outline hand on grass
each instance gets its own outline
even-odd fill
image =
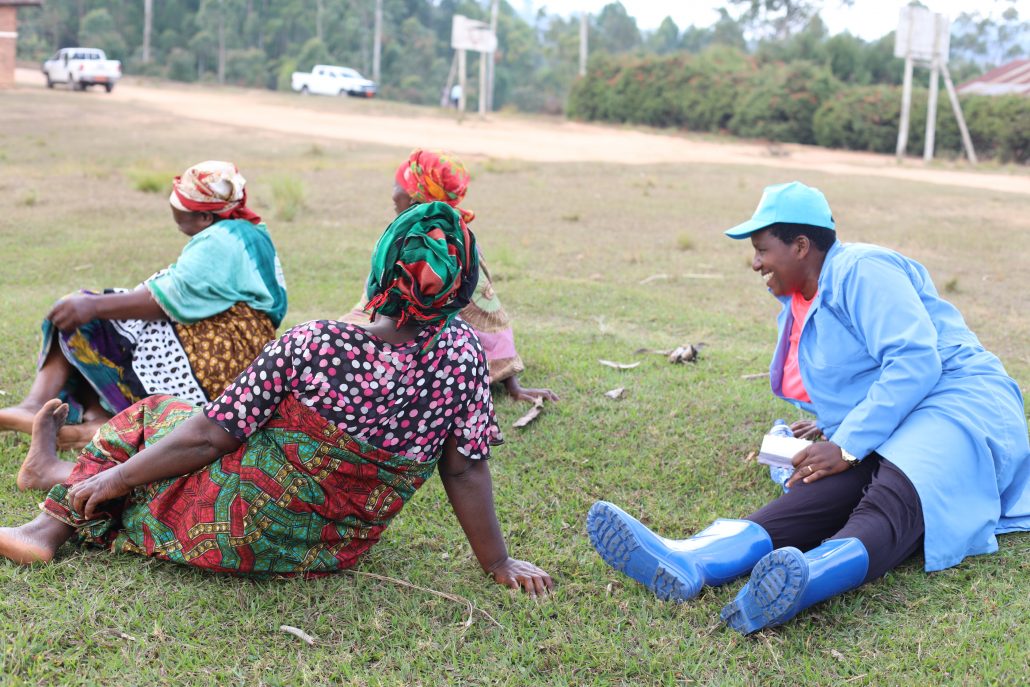
[[[491,568],[488,572],[496,582],[514,589],[522,588],[533,598],[547,594],[554,589],[554,582],[548,574],[534,564],[509,557],[503,561]]]
[[[814,420],[800,420],[791,424],[790,427],[795,438],[806,439],[815,441],[823,437],[822,432],[819,428]]]
[[[534,402],[538,398],[553,402],[559,401],[559,397],[552,390],[545,388],[522,388],[516,375],[514,375],[504,380],[504,385],[509,395],[513,400],[520,401]]]
[[[74,511],[81,514],[87,520],[93,519],[99,506],[106,502],[128,494],[132,490],[123,478],[119,469],[115,467],[101,472],[71,486],[68,490],[69,503]]]
[[[68,331],[73,330],[96,318],[96,302],[94,296],[74,295],[63,298],[56,303],[46,316],[60,331]]]
[[[814,443],[798,452],[792,460],[795,471],[786,484],[787,488],[791,488],[798,482],[811,483],[825,477],[844,472],[850,468],[850,464],[843,459],[840,447],[829,441]]]

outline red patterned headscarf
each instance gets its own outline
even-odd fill
[[[205,161],[189,168],[180,176],[175,177],[169,201],[172,206],[184,212],[210,212],[223,219],[242,219],[258,225],[262,219],[246,206],[246,181],[233,163],[221,161]]]
[[[395,175],[395,181],[412,199],[415,203],[424,203],[436,201],[444,202],[457,210],[466,224],[475,218],[474,212],[459,207],[467,191],[470,176],[463,164],[457,159],[446,153],[416,149],[398,168]]]

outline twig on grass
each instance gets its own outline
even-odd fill
[[[498,627],[504,630],[504,626],[495,619],[487,612],[477,607],[468,599],[461,596],[424,587],[396,578],[376,574],[362,571],[350,570],[348,572],[353,575],[360,575],[387,582],[432,594],[466,606],[469,614],[464,624],[467,629],[472,623],[473,611],[477,612],[481,614]]]
[[[765,378],[769,376],[769,372],[764,372],[762,373],[746,374],[741,376],[741,379],[746,380],[752,380]]]
[[[288,625],[281,625],[279,629],[300,639],[310,646],[314,646],[315,640],[313,637],[302,630],[296,627]]]
[[[620,363],[603,359],[599,359],[598,362],[603,365],[609,367],[622,371],[632,369],[640,365],[640,361],[630,364]]]

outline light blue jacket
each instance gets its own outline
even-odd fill
[[[906,473],[920,496],[926,530],[924,550],[927,572],[950,567],[968,556],[997,550],[996,533],[1030,529],[1030,446],[1021,392],[995,356],[984,349],[954,306],[940,298],[924,266],[893,251],[871,245],[835,243],[828,251],[818,282],[818,292],[810,308],[799,340],[798,359],[802,379],[812,403],[783,399],[817,416],[818,425],[830,440],[860,458],[876,451]],[[777,347],[769,370],[773,393],[782,398],[782,376],[793,320],[789,297],[782,298]]]

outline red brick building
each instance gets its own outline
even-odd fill
[[[9,88],[14,86],[17,33],[17,7],[22,6],[42,6],[42,0],[0,0],[0,88]]]

